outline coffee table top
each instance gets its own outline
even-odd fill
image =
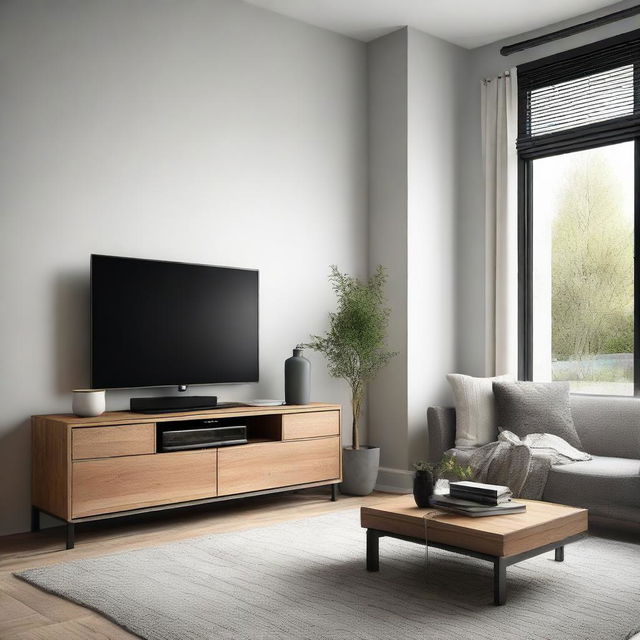
[[[422,509],[416,506],[413,496],[409,494],[384,498],[374,505],[361,507],[361,526],[399,535],[421,539],[425,539],[425,515],[427,519],[426,527],[427,538],[431,541],[496,556],[509,556],[531,550],[588,531],[588,510],[540,501],[516,500],[527,505],[526,512],[514,514],[473,518],[432,508]]]

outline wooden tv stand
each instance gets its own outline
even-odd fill
[[[39,531],[40,511],[59,518],[66,522],[68,550],[74,546],[74,524],[82,522],[289,490],[325,485],[332,486],[332,501],[336,496],[336,486],[342,479],[341,456],[341,406],[333,404],[313,403],[307,405],[268,407],[239,407],[166,414],[139,414],[126,411],[109,412],[97,417],[83,418],[68,414],[32,416],[32,531]],[[157,425],[169,421],[241,417],[248,428],[248,444],[182,451],[159,452],[156,442]]]

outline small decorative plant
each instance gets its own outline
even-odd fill
[[[338,311],[329,314],[330,327],[324,336],[311,335],[311,342],[304,346],[324,354],[327,359],[329,371],[332,376],[345,379],[351,388],[353,416],[352,424],[353,438],[353,449],[360,449],[359,423],[366,386],[396,353],[385,350],[385,344],[390,314],[390,309],[385,306],[384,287],[387,276],[384,268],[379,264],[375,272],[367,282],[363,282],[338,270],[337,266],[332,265],[329,279],[338,299]]]
[[[453,455],[447,455],[438,463],[431,463],[421,460],[413,464],[414,469],[418,472],[430,471],[436,478],[441,478],[449,480],[472,480],[474,473],[472,468],[468,465],[464,466],[459,463]]]

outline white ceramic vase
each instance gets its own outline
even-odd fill
[[[92,417],[101,415],[105,411],[106,405],[106,390],[82,389],[73,390],[72,410],[75,415],[82,417]]]

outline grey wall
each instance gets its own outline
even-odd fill
[[[402,29],[368,43],[369,113],[369,267],[371,272],[379,263],[387,267],[389,278],[386,291],[392,313],[390,321],[388,348],[399,353],[368,387],[369,443],[381,447],[381,467],[406,469],[407,426],[407,230],[408,182],[407,163],[408,31]]]
[[[461,205],[459,215],[457,248],[458,266],[457,294],[458,298],[458,323],[457,327],[458,357],[460,372],[472,375],[485,375],[485,322],[484,183],[482,161],[480,116],[480,86],[483,78],[494,77],[514,66],[620,34],[640,27],[640,21],[637,16],[506,57],[501,56],[499,51],[502,46],[584,21],[597,16],[610,13],[637,4],[636,0],[630,0],[607,7],[603,10],[568,21],[549,26],[542,30],[528,33],[482,47],[469,52],[467,78],[465,82],[466,97],[463,101],[464,109],[460,122],[464,150],[460,167]]]
[[[392,309],[389,346],[400,353],[370,386],[369,403],[370,443],[381,447],[381,466],[377,487],[384,489],[407,489],[411,482],[410,464],[426,456],[426,406],[450,401],[445,375],[456,369],[456,346],[455,327],[456,221],[458,208],[459,122],[463,94],[466,52],[460,48],[418,31],[404,28],[368,44],[369,84],[370,180],[369,196],[370,228],[369,264],[372,270],[379,262],[390,268],[389,299]]]
[[[407,242],[408,277],[407,295],[408,347],[407,375],[408,437],[407,465],[411,468],[412,463],[426,456],[426,410],[428,406],[451,404],[451,394],[445,375],[456,370],[456,299],[455,292],[458,257],[456,253],[456,220],[459,211],[460,127],[469,52],[461,48],[413,29],[409,29],[408,82],[408,219]]]
[[[326,279],[331,262],[358,276],[367,275],[367,206],[366,53],[364,44],[231,0],[136,1],[6,0],[0,4],[0,62],[3,80],[0,101],[0,282],[3,304],[0,320],[0,534],[23,530],[28,527],[30,456],[29,415],[70,410],[70,388],[88,386],[88,269],[90,252],[257,268],[261,276],[261,383],[194,390],[215,393],[225,400],[283,396],[282,366],[293,345],[326,327],[327,311],[336,305]],[[344,403],[349,424],[349,398],[345,384],[328,378],[323,361],[313,353],[313,399]],[[126,408],[130,392],[109,392],[108,409]]]

